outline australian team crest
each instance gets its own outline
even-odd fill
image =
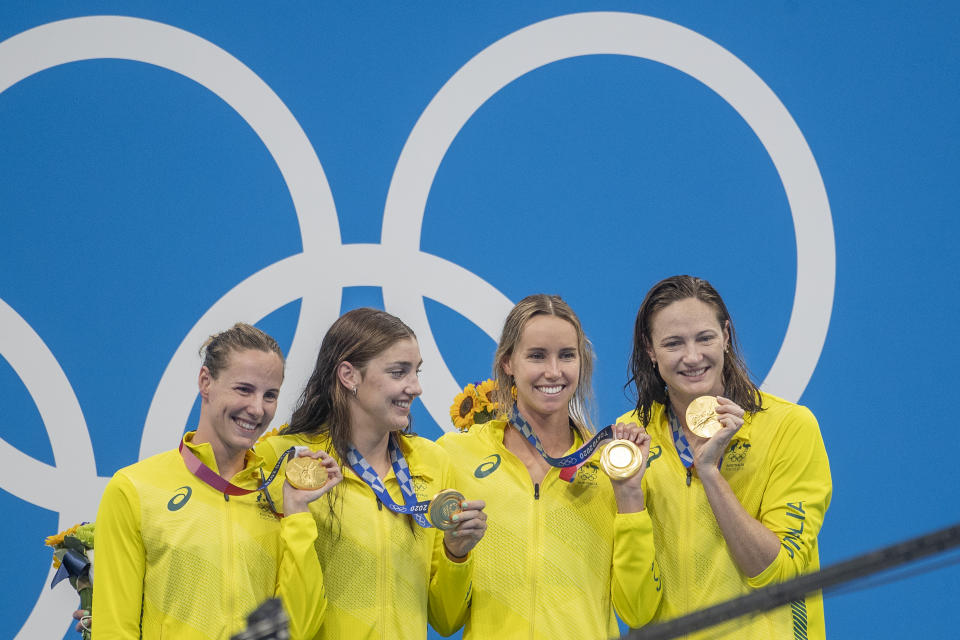
[[[728,471],[737,471],[743,469],[751,444],[738,440],[734,440],[731,444],[727,452],[724,457],[724,469]]]
[[[591,486],[596,486],[600,468],[595,462],[588,462],[581,467],[577,472],[575,480],[576,484]]]
[[[430,496],[428,494],[428,484],[420,477],[416,475],[413,479],[413,488],[418,501],[428,500]]]

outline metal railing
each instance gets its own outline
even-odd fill
[[[666,640],[706,628],[745,615],[767,611],[786,604],[819,590],[826,592],[833,588],[909,563],[947,551],[960,545],[960,523],[952,526],[873,551],[836,564],[816,572],[803,575],[788,581],[759,589],[749,594],[661,623],[633,630],[622,638],[630,640]]]

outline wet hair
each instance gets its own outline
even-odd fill
[[[568,405],[569,416],[583,437],[593,433],[593,395],[591,383],[594,360],[592,345],[586,336],[578,317],[559,295],[535,294],[526,297],[514,306],[506,318],[494,359],[493,374],[496,385],[494,398],[507,420],[516,401],[513,396],[514,380],[503,370],[503,363],[511,358],[527,324],[532,318],[541,315],[549,315],[565,320],[571,324],[576,332],[578,353],[580,365],[578,385]]]
[[[337,370],[341,363],[349,362],[363,374],[368,363],[400,340],[416,338],[414,332],[398,318],[384,311],[371,308],[358,308],[345,313],[333,323],[322,340],[315,366],[298,401],[288,426],[280,431],[284,434],[328,434],[339,461],[345,461],[350,442],[350,418],[348,396],[350,392],[338,379]],[[394,432],[400,435],[412,435],[412,421],[403,431]]]
[[[250,349],[274,353],[280,358],[282,369],[285,365],[285,358],[276,340],[261,330],[251,325],[238,322],[229,329],[210,336],[204,343],[200,350],[202,365],[208,369],[212,378],[217,379],[222,370],[229,366],[229,358],[231,353]]]
[[[692,298],[711,306],[721,327],[727,327],[729,336],[729,349],[724,353],[722,375],[725,396],[738,404],[747,412],[755,413],[762,409],[762,402],[758,386],[752,382],[741,352],[730,315],[720,295],[708,281],[688,275],[678,275],[661,280],[649,290],[638,311],[635,323],[630,369],[631,375],[625,387],[634,384],[637,398],[636,410],[642,425],[647,426],[650,420],[654,402],[667,406],[668,398],[666,384],[649,356],[648,350],[652,349],[652,322],[655,314],[675,302]]]

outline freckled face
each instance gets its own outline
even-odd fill
[[[716,311],[712,306],[695,298],[687,298],[672,303],[654,314],[651,320],[651,347],[646,351],[666,383],[672,400],[685,405],[695,398],[704,395],[720,395],[724,392],[722,375],[725,350],[729,341],[728,328],[719,324]]]

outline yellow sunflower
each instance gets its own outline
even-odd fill
[[[59,568],[61,564],[61,560],[60,555],[65,547],[65,538],[70,537],[74,539],[70,544],[74,545],[78,543],[86,549],[92,549],[94,538],[94,523],[83,523],[73,526],[53,536],[50,536],[45,539],[45,544],[53,548],[54,552],[53,564],[54,568]]]
[[[476,387],[472,384],[468,384],[461,393],[456,396],[450,410],[451,419],[455,427],[460,430],[468,430],[474,423],[474,415],[477,409],[478,399]]]
[[[496,383],[493,379],[488,379],[476,386],[476,391],[483,405],[482,409],[491,412],[496,410],[497,404],[493,396],[496,389]]]
[[[53,536],[50,536],[45,539],[45,545],[52,547],[57,547],[63,544],[65,536],[72,535],[79,529],[80,525],[77,524]]]

